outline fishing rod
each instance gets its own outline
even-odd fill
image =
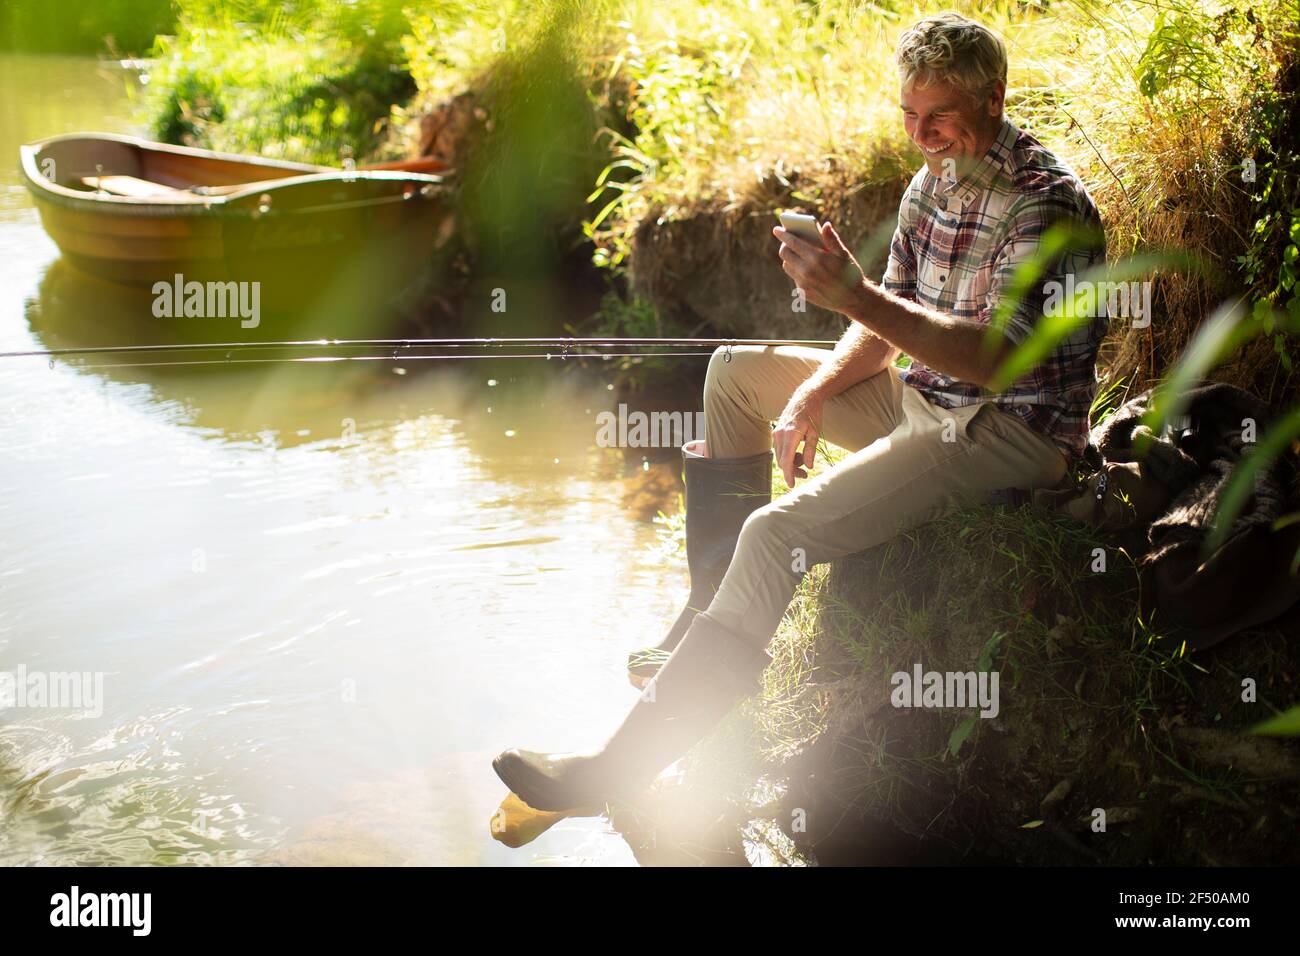
[[[75,368],[125,368],[286,363],[327,363],[353,361],[408,361],[510,359],[607,359],[629,357],[700,357],[712,355],[713,351],[674,351],[644,352],[574,351],[579,349],[653,347],[726,349],[725,358],[730,361],[731,347],[750,345],[766,347],[789,346],[834,347],[835,341],[806,339],[671,338],[663,337],[509,337],[505,338],[331,339],[211,343],[170,343],[151,345],[89,346],[0,352],[0,358],[46,357],[52,368],[55,357],[141,353],[185,353],[226,350],[222,359],[182,359],[141,362],[76,363]],[[266,350],[327,349],[373,349],[392,349],[388,355],[334,355],[262,358],[233,357],[236,352]],[[545,351],[473,354],[457,350],[510,348],[551,350]],[[429,354],[411,349],[453,350]]]
[[[521,347],[606,346],[619,347],[642,346],[708,346],[719,347],[748,345],[771,346],[835,346],[834,340],[797,339],[694,338],[647,337],[495,337],[491,338],[406,338],[347,339],[327,338],[305,340],[198,343],[167,343],[148,345],[92,346],[0,352],[0,358],[15,357],[45,357],[79,354],[220,349],[357,347],[395,346],[400,348],[417,347],[466,348],[516,346]]]
[[[387,361],[442,361],[502,359],[571,359],[670,356],[674,357],[711,356],[713,351],[702,352],[650,353],[572,353],[567,355],[515,354],[491,355],[405,355],[318,356],[306,357],[204,359],[139,362],[78,363],[73,367],[80,369],[134,368],[163,367],[273,364],[328,364],[344,362]]]

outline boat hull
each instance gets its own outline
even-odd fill
[[[60,137],[23,148],[23,172],[45,229],[68,260],[82,270],[116,282],[148,286],[182,275],[186,281],[258,281],[273,299],[298,300],[325,292],[339,280],[380,293],[408,280],[428,263],[451,235],[449,208],[442,177],[391,171],[348,171],[235,157],[117,137]],[[132,198],[87,189],[84,183],[111,179],[117,174],[163,182],[158,197]],[[205,189],[226,191],[204,196]]]

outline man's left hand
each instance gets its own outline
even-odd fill
[[[804,293],[807,300],[829,310],[846,314],[860,305],[865,292],[865,274],[831,224],[827,222],[820,226],[823,245],[819,247],[779,226],[773,229],[773,233],[782,243],[779,252],[786,273]]]

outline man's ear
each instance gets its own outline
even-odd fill
[[[1004,113],[1005,103],[1006,84],[1002,81],[997,81],[989,92],[986,102],[988,112],[991,117],[999,117]]]

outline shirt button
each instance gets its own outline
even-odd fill
[[[942,282],[946,282],[947,277],[946,274],[944,274],[939,276],[939,281]]]

